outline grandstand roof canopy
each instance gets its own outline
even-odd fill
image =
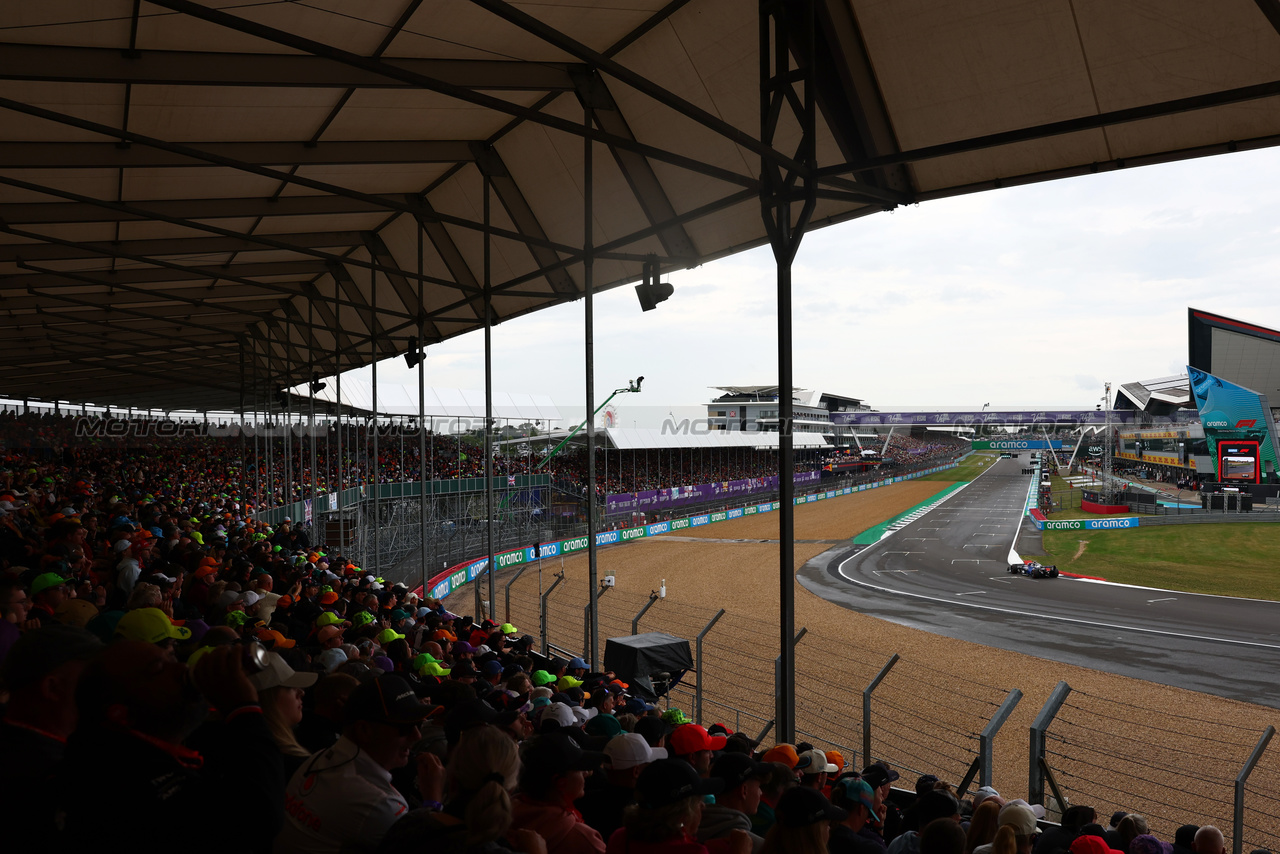
[[[245,386],[283,387],[406,351],[411,335],[431,343],[584,295],[584,135],[593,139],[592,254],[597,289],[636,280],[652,254],[664,270],[691,266],[766,242],[759,195],[763,165],[791,171],[817,190],[811,227],[962,193],[1274,144],[1280,139],[1280,5],[1273,0],[814,0],[816,38],[790,41],[791,57],[815,75],[815,166],[795,160],[799,126],[785,108],[772,139],[762,140],[758,5],[730,0],[644,0],[515,4],[498,0],[404,0],[232,3],[227,0],[47,0],[6,4],[0,38],[0,394],[162,408],[235,409]],[[808,3],[775,4],[795,34]]]
[[[485,393],[481,390],[427,387],[424,396],[424,409],[426,417],[484,419],[486,411]],[[549,396],[494,391],[493,396],[493,415],[495,419],[535,422],[560,421],[564,418]],[[377,411],[384,415],[417,417],[419,412],[418,386],[379,382]],[[370,382],[352,377],[344,377],[341,390],[341,403],[345,407],[368,413],[373,411],[373,388]],[[330,381],[315,396],[317,403],[334,404],[338,401],[337,383]],[[304,408],[310,391],[306,383],[288,389]]]

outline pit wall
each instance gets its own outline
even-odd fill
[[[633,527],[596,533],[596,546],[620,544],[643,538],[777,510],[781,502],[772,501]],[[499,553],[494,556],[498,570],[536,561],[539,557],[549,558],[587,550],[588,536],[578,537],[540,544],[541,555],[535,546]],[[440,600],[482,574],[488,566],[488,556],[457,564],[432,577],[425,586],[426,596]],[[797,506],[911,480],[956,467],[956,462],[903,475],[870,483],[816,492],[793,499]],[[424,588],[420,586],[414,592],[422,597]]]

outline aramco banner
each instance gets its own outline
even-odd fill
[[[1222,444],[1247,445],[1256,442],[1258,458],[1254,467],[1265,482],[1277,471],[1277,440],[1275,428],[1270,416],[1270,406],[1266,396],[1203,371],[1187,366],[1192,393],[1198,409],[1211,456],[1219,468],[1218,475],[1221,480],[1224,476],[1220,451]],[[1246,458],[1246,454],[1240,453],[1241,460]]]
[[[1010,440],[976,440],[971,443],[973,450],[995,450],[999,451],[1030,450],[1042,450],[1047,449],[1060,450],[1064,447],[1062,440],[1024,440],[1012,439]]]
[[[606,498],[606,515],[630,512],[647,512],[676,508],[709,501],[758,493],[776,491],[779,484],[779,476],[763,477],[681,486],[630,493],[609,494]],[[821,472],[796,473],[793,480],[798,487],[819,483]]]

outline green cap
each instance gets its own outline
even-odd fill
[[[31,584],[31,595],[35,596],[44,591],[53,588],[67,584],[66,579],[54,573],[45,573],[36,577]]]

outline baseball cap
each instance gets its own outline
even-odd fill
[[[638,776],[635,787],[636,799],[642,809],[656,809],[695,796],[715,795],[723,791],[724,784],[722,780],[714,778],[701,778],[693,767],[684,761],[668,758],[653,761]]]
[[[296,688],[307,688],[313,685],[318,679],[318,674],[311,672],[295,672],[278,653],[267,651],[266,656],[266,666],[262,671],[252,674],[250,679],[259,691],[271,688],[281,687]]]
[[[44,573],[39,575],[31,582],[30,593],[33,597],[46,590],[67,584],[67,580],[55,573]]]
[[[974,808],[981,804],[982,801],[990,797],[1000,797],[999,793],[992,786],[982,786],[976,790],[973,799]]]
[[[547,685],[555,682],[555,677],[551,674],[544,670],[535,670],[531,676],[531,680],[534,686],[539,687]]]
[[[1036,817],[1028,805],[1011,802],[1001,808],[998,815],[998,827],[1008,825],[1012,827],[1017,835],[1023,835],[1027,836],[1036,834],[1038,830]]]
[[[327,642],[333,638],[342,634],[343,630],[340,626],[332,625],[327,625],[319,630],[316,637],[318,641],[322,644]]]
[[[540,725],[548,721],[554,721],[560,728],[578,727],[578,720],[569,706],[560,702],[553,702],[542,711],[539,719]]]
[[[510,623],[504,623],[500,626],[500,630],[505,636],[514,635],[519,633],[519,630]]]
[[[754,777],[758,778],[768,774],[768,770],[761,764],[745,754],[739,753],[724,753],[712,762],[709,777],[723,781],[723,791],[731,791]]]
[[[373,614],[367,611],[360,611],[353,615],[351,621],[354,626],[359,627],[373,623],[375,619]]]
[[[191,631],[183,627],[175,626],[164,612],[157,608],[140,608],[126,613],[117,624],[115,632],[116,637],[156,644],[169,639],[185,640],[191,637]]]
[[[59,622],[65,625],[72,625],[82,628],[86,626],[88,622],[98,615],[99,611],[93,604],[83,599],[66,599],[55,611],[55,616]]]
[[[405,638],[404,634],[398,633],[389,628],[380,632],[376,637],[377,642],[384,645],[392,641]]]
[[[661,718],[664,722],[674,727],[676,727],[693,722],[692,718],[688,718],[679,708],[670,708],[662,713]]]
[[[481,673],[486,676],[493,676],[502,674],[504,670],[502,662],[496,659],[492,659],[484,662],[481,668]]]
[[[554,731],[537,736],[526,741],[521,752],[522,763],[527,772],[534,771],[540,777],[550,777],[576,770],[594,770],[600,766],[606,757],[604,753],[584,750],[566,733]]]
[[[322,627],[330,625],[338,625],[344,622],[337,614],[330,612],[322,612],[316,619],[314,624],[318,627]]]
[[[582,657],[574,657],[569,662],[566,669],[581,669],[586,670],[590,668]]]
[[[792,769],[795,769],[799,758],[794,746],[787,744],[780,744],[767,751],[761,759],[765,762],[778,762],[783,764]]]
[[[583,730],[589,735],[607,737],[614,737],[623,732],[621,724],[613,714],[600,713],[592,716],[587,722]]]
[[[811,749],[799,754],[794,770],[800,771],[803,775],[815,775],[821,773],[831,773],[840,770],[835,764],[828,763],[825,754],[816,749]]]
[[[277,630],[271,629],[260,629],[255,633],[260,641],[273,643],[275,648],[289,649],[296,646],[296,640],[287,637]]]
[[[582,686],[583,681],[567,675],[561,677],[557,682],[557,689],[563,691],[569,688],[577,688]]]
[[[683,756],[705,750],[722,750],[728,739],[723,736],[710,736],[704,728],[697,724],[689,723],[677,727],[671,734],[668,741],[672,753],[677,756]]]
[[[614,770],[623,770],[650,763],[657,760],[667,758],[669,753],[663,748],[651,748],[642,735],[634,733],[623,733],[612,737],[603,749]]]
[[[817,790],[805,787],[794,787],[784,792],[774,809],[778,823],[785,827],[794,828],[806,827],[822,821],[841,821],[847,817],[846,810],[834,806]]]
[[[866,767],[862,773],[862,778],[868,782],[874,789],[885,784],[898,780],[900,776],[898,772],[890,768],[883,762],[878,761]]]
[[[324,650],[316,657],[316,661],[321,665],[326,672],[331,672],[348,661],[348,655],[342,648],[332,648]]]
[[[345,708],[346,722],[368,721],[393,725],[418,724],[430,714],[431,708],[420,703],[410,685],[402,678],[393,674],[383,674],[356,687],[348,698]]]
[[[865,807],[868,815],[873,823],[877,823],[878,819],[874,803],[875,795],[871,786],[865,781],[855,776],[848,776],[836,781],[832,787],[832,801],[841,807],[847,810],[859,805]]]

